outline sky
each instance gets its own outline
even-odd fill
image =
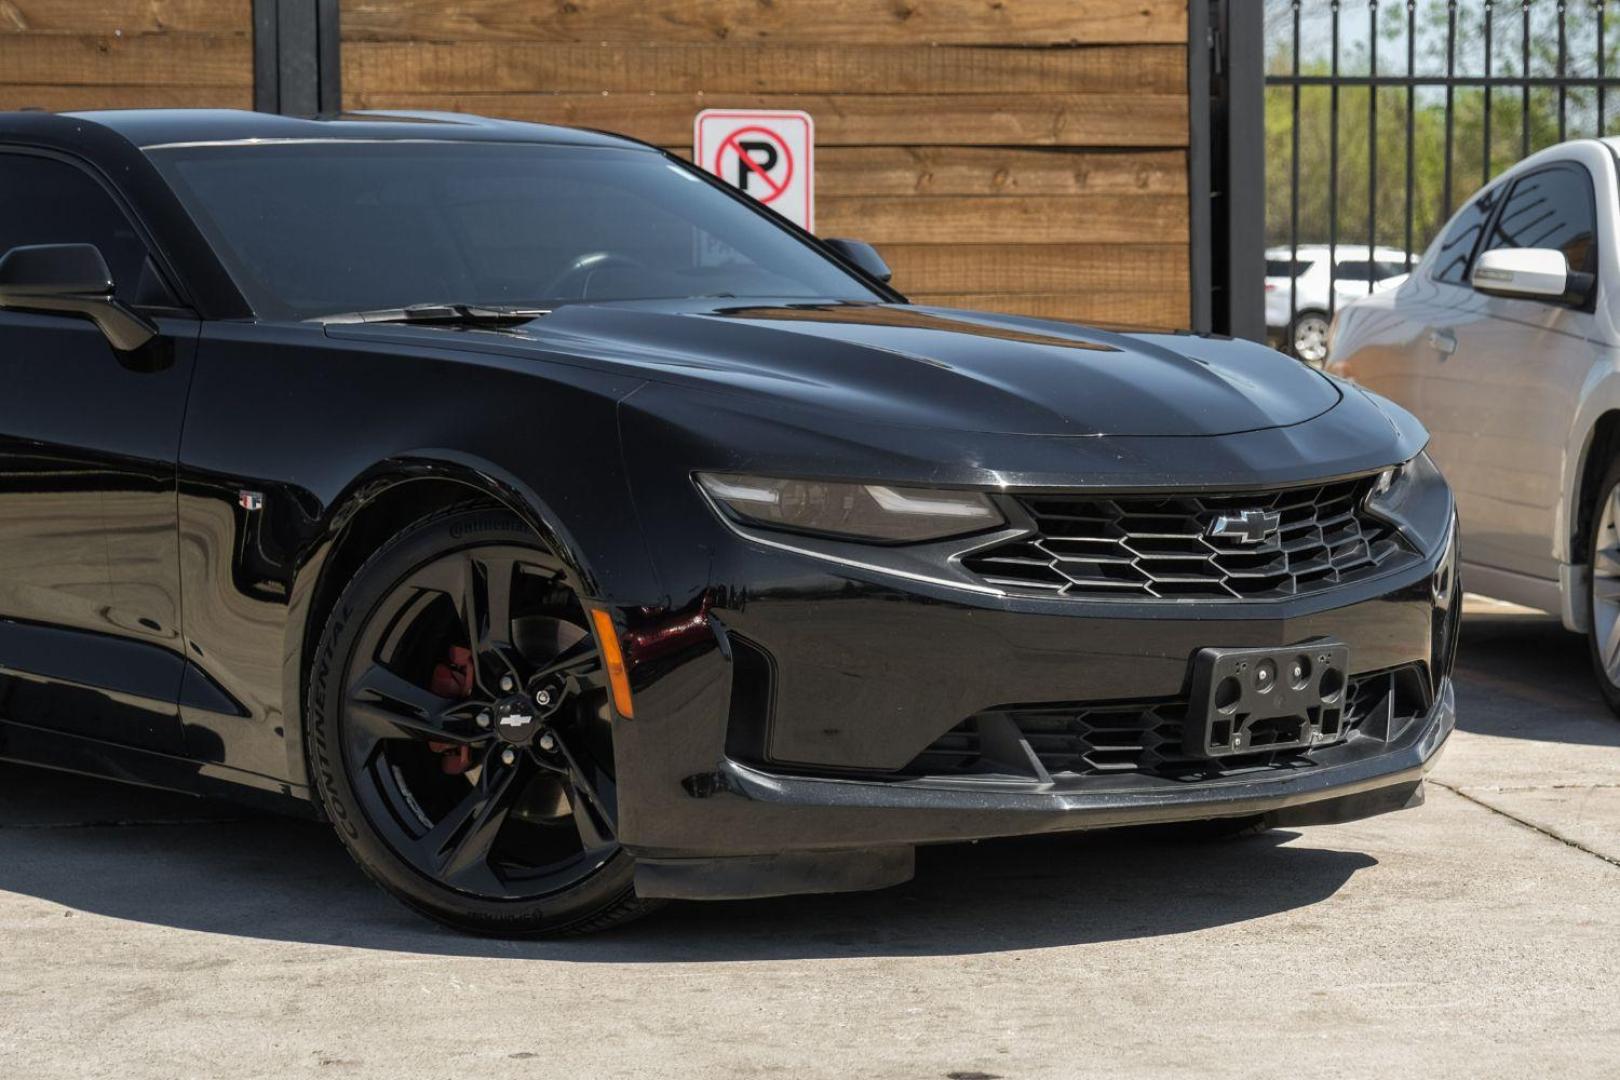
[[[1486,7],[1492,8],[1493,74],[1518,70],[1523,38],[1522,0],[1455,0],[1460,31],[1455,69],[1461,74],[1482,74],[1484,67],[1482,24]],[[1596,75],[1596,20],[1599,7],[1605,14],[1605,49],[1613,57],[1620,42],[1620,0],[1566,0],[1567,73],[1586,76]],[[1417,73],[1444,74],[1447,0],[1416,0]],[[1366,74],[1371,0],[1340,0],[1340,50],[1342,71]],[[1327,62],[1332,52],[1332,0],[1300,0],[1301,63]],[[1380,26],[1379,71],[1404,73],[1406,55],[1405,0],[1385,0],[1377,5]],[[1541,44],[1544,54],[1532,59],[1532,74],[1550,76],[1556,73],[1557,0],[1529,0],[1532,45]],[[1273,70],[1287,71],[1291,53],[1293,3],[1288,0],[1264,0],[1268,62]]]

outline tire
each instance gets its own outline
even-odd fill
[[[356,572],[335,605],[311,664],[305,736],[307,759],[318,797],[341,841],[368,876],[406,906],[446,926],[476,934],[524,936],[584,933],[622,924],[654,906],[634,896],[632,858],[617,844],[611,727],[605,674],[582,606],[565,569],[514,516],[499,510],[457,507],[420,521],[388,541]]]
[[[1287,329],[1286,342],[1290,354],[1310,366],[1317,368],[1323,367],[1327,358],[1327,344],[1330,319],[1326,312],[1315,310],[1299,311]]]
[[[1583,599],[1586,608],[1588,649],[1600,692],[1612,711],[1620,717],[1620,458],[1611,464],[1599,485],[1591,510],[1587,546],[1587,584]]]

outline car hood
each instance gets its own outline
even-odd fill
[[[1294,425],[1320,415],[1338,403],[1340,393],[1331,381],[1303,365],[1253,343],[1186,335],[1119,334],[1040,320],[900,304],[780,303],[707,300],[571,304],[519,327],[497,330],[394,324],[333,324],[326,333],[347,339],[432,344],[470,350],[613,366],[646,379],[760,396],[762,409],[774,404],[824,408],[848,419],[1000,434],[1163,436],[1212,436]]]

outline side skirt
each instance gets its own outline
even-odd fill
[[[1560,581],[1536,578],[1510,571],[1468,562],[1464,560],[1461,565],[1460,575],[1465,591],[1520,605],[1553,614],[1558,614],[1566,610]]]
[[[308,788],[222,765],[206,763],[0,719],[0,759],[198,796],[228,800],[271,812],[307,818],[320,817]]]

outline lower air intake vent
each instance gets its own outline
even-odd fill
[[[1102,704],[1057,704],[1022,706],[993,710],[968,719],[935,741],[903,770],[906,777],[1033,776],[1034,768],[1016,745],[1023,740],[1052,779],[1130,774],[1190,780],[1255,768],[1295,767],[1311,764],[1310,755],[1328,747],[1322,743],[1308,750],[1264,751],[1212,760],[1187,756],[1182,750],[1187,704],[1183,699]],[[1344,727],[1334,746],[1366,733],[1381,738],[1427,712],[1430,704],[1426,669],[1419,663],[1351,677],[1348,689]]]

